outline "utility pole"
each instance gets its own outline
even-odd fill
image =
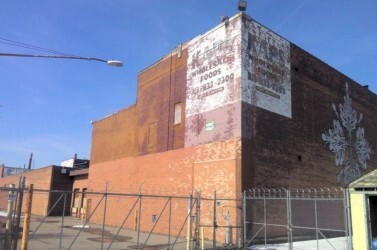
[[[29,159],[28,170],[32,169],[31,168],[33,156],[33,153],[31,153]]]

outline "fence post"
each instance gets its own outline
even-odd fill
[[[142,201],[142,194],[141,187],[139,184],[139,205],[137,221],[137,231],[138,229],[137,236],[137,245],[139,248],[140,240],[140,223],[141,217]]]
[[[317,249],[319,249],[319,241],[318,230],[319,232],[318,223],[318,218],[317,203],[317,197],[315,197],[314,200],[314,207],[315,219],[316,235],[316,239]]]
[[[346,187],[343,191],[345,207],[345,217],[347,240],[347,248],[351,250],[352,248],[353,250],[352,234],[351,236],[352,228],[352,223],[350,211],[350,195],[348,187],[347,189]]]
[[[14,209],[15,193],[14,188],[15,190],[15,184],[11,184],[10,186],[11,190],[10,189],[8,197],[7,216],[6,227],[5,244],[4,248],[7,249],[10,247],[12,237],[13,225],[13,215]]]
[[[168,225],[168,247],[167,249],[169,250],[170,249],[171,233],[171,223],[172,207],[172,198],[170,195],[169,200],[169,210]]]
[[[287,222],[288,240],[289,250],[293,250],[292,232],[292,228],[291,211],[291,197],[290,190],[286,190],[287,200]]]
[[[266,200],[266,193],[263,188],[263,216],[264,233],[264,242],[266,248],[267,242],[267,217]]]
[[[246,249],[247,245],[247,214],[247,210],[246,212],[247,207],[246,202],[247,202],[246,195],[246,190],[244,190],[243,195],[243,205],[242,203],[243,211],[243,223],[243,248]]]
[[[103,220],[102,227],[101,244],[101,250],[103,249],[104,237],[105,226],[106,220],[106,215],[107,203],[108,183],[106,180],[105,191],[104,203]]]
[[[200,246],[200,240],[199,242],[200,236],[199,237],[200,230],[200,208],[201,210],[200,203],[200,194],[201,193],[197,192],[196,197],[196,216],[195,235],[195,250],[199,250]]]
[[[191,215],[192,199],[192,195],[189,196],[188,205],[188,212],[187,229],[187,235],[186,237],[187,241],[186,245],[186,249],[188,250],[192,249],[190,248],[191,242]]]
[[[19,228],[21,215],[22,209],[23,196],[25,180],[25,176],[21,176],[20,178],[19,185],[19,192],[17,205],[16,212],[16,220],[13,237],[12,236],[11,248],[12,250],[16,250],[17,248],[17,244],[19,233]]]
[[[66,206],[66,198],[67,194],[65,191],[64,196],[64,202],[62,215],[61,230],[60,235],[59,246],[59,250],[61,249],[62,242],[63,232],[64,225],[64,221]]]
[[[217,225],[216,212],[217,200],[216,195],[216,191],[214,191],[214,200],[213,217],[213,249],[215,250],[217,249],[216,244],[216,233]]]
[[[23,229],[21,245],[21,250],[27,250],[28,243],[29,237],[30,220],[31,214],[32,205],[33,191],[34,185],[32,184],[30,184],[30,186],[28,190],[26,202],[25,206],[24,215]]]

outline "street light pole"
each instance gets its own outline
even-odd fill
[[[95,61],[104,62],[108,64],[110,66],[118,67],[122,67],[123,65],[123,63],[121,61],[117,60],[107,60],[96,58],[86,57],[74,56],[70,56],[50,55],[40,55],[24,54],[4,53],[0,53],[0,56],[17,57],[30,57],[45,58],[64,59],[69,59],[84,60]]]

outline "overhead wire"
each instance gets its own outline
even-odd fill
[[[18,47],[25,48],[38,51],[49,53],[57,55],[68,56],[77,56],[75,55],[74,55],[62,52],[55,50],[44,48],[42,47],[29,44],[15,41],[8,39],[0,37],[0,43]]]

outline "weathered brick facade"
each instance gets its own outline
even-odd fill
[[[377,99],[376,95],[305,51],[252,20],[244,14],[239,14],[229,20],[228,24],[223,23],[206,33],[179,47],[161,60],[139,74],[137,101],[135,105],[118,112],[94,123],[89,176],[89,191],[103,191],[107,181],[110,192],[137,192],[140,185],[144,193],[185,195],[200,191],[203,196],[212,197],[214,190],[221,197],[241,198],[242,190],[253,187],[288,188],[302,188],[344,186],[353,178],[377,168],[377,159],[372,151],[376,149]],[[179,102],[182,107],[180,123],[174,124],[175,108]],[[112,216],[107,222],[116,225],[119,211],[112,207]],[[240,213],[234,212],[234,224],[239,224]],[[149,213],[154,213],[152,205]]]
[[[25,172],[21,174],[11,175],[4,177],[0,178],[0,186],[4,187],[5,186],[9,187],[10,184],[14,184],[16,188],[19,186],[20,178],[21,176],[25,177],[25,186],[26,188],[30,187],[30,184],[33,184],[35,190],[33,195],[32,210],[32,214],[37,215],[45,216],[55,204],[59,198],[61,194],[53,192],[50,193],[49,190],[72,191],[73,179],[67,174],[62,174],[61,171],[62,167],[56,166],[50,166]],[[50,213],[51,216],[58,215],[58,216],[62,214],[63,204],[62,198],[61,200]],[[70,204],[70,197],[68,197],[66,205],[66,214],[69,214]],[[37,191],[39,190],[45,190],[43,191]]]

